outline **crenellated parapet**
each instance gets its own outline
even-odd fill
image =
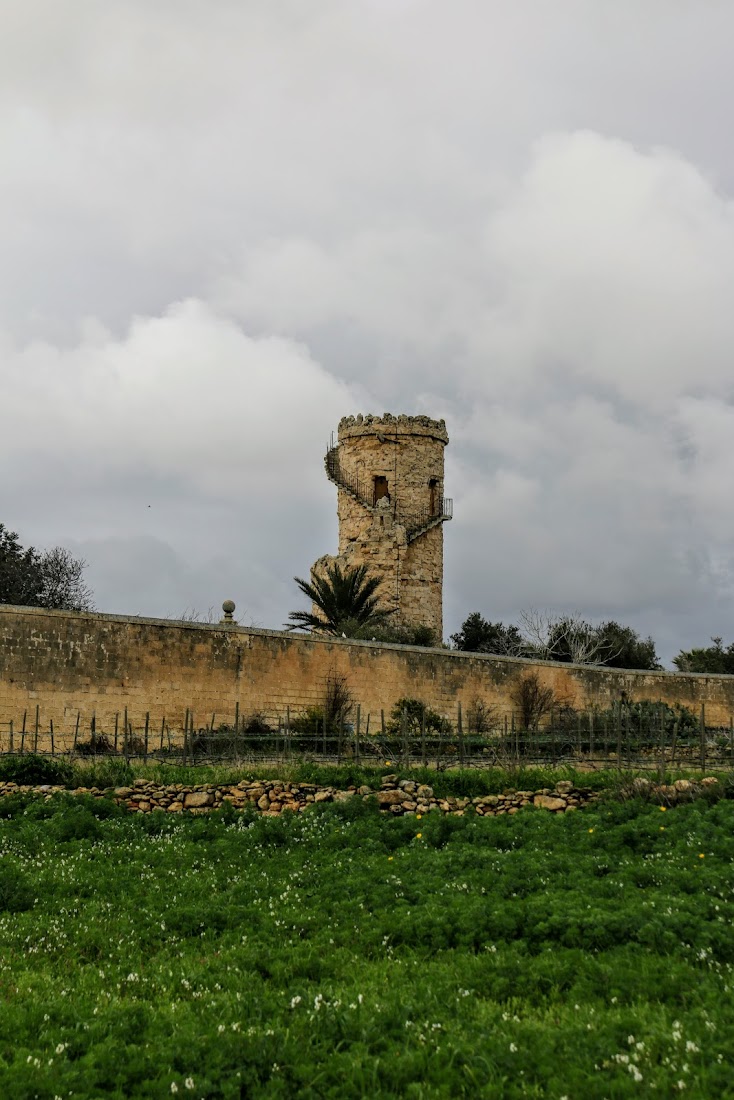
[[[345,416],[340,420],[338,428],[338,441],[369,435],[402,436],[413,436],[433,439],[446,445],[449,441],[444,419],[435,420],[427,416],[421,415],[412,416],[404,414],[395,415],[388,412],[379,417],[369,413],[365,415]]]

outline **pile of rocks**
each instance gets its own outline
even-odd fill
[[[397,816],[438,812],[462,815],[470,809],[482,816],[513,814],[530,805],[556,813],[572,811],[595,800],[599,794],[586,788],[575,788],[570,781],[559,782],[554,789],[546,788],[535,792],[508,790],[501,794],[476,797],[437,797],[430,786],[388,775],[382,778],[380,789],[364,786],[341,789],[276,780],[245,780],[235,784],[165,785],[138,778],[132,786],[112,788],[78,788],[72,793],[112,798],[133,812],[148,813],[156,810],[172,813],[204,814],[229,802],[237,810],[250,805],[263,814],[274,816],[286,812],[302,812],[315,803],[344,802],[356,797],[375,802],[381,811]],[[0,782],[0,796],[18,792],[30,792],[49,797],[65,788],[46,785],[32,787]]]
[[[685,779],[677,779],[672,785],[655,783],[643,777],[637,777],[621,790],[622,797],[632,798],[639,797],[648,798],[652,801],[668,805],[692,800],[706,791],[723,787],[720,781],[716,776],[707,776],[696,782]]]

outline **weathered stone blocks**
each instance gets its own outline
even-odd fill
[[[337,558],[323,557],[314,567],[315,571],[334,560],[345,566],[365,565],[384,580],[379,594],[383,606],[393,610],[396,624],[429,626],[438,642],[442,640],[443,520],[448,518],[444,511],[444,448],[449,441],[444,422],[424,417],[386,414],[380,418],[371,415],[343,418],[339,425],[337,446],[327,456],[327,473],[338,489],[339,548]]]

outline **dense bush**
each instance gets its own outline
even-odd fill
[[[672,661],[678,671],[691,673],[714,674],[734,674],[734,642],[725,647],[721,637],[712,637],[712,645],[708,647],[694,648],[688,651],[680,651]]]
[[[700,736],[699,718],[688,708],[680,704],[672,706],[662,702],[642,701],[635,702],[624,698],[612,707],[598,711],[577,711],[569,706],[557,706],[552,713],[552,727],[559,732],[567,731],[571,739],[581,738],[581,749],[589,748],[591,731],[595,731],[597,747],[604,738],[613,742],[618,730],[622,733],[624,740],[629,736],[635,741],[652,747],[658,745],[662,737],[667,745],[671,745],[674,734],[681,742]]]
[[[0,864],[0,913],[6,912],[13,913],[22,912],[31,908],[34,902],[34,891],[29,881],[16,867]]]
[[[67,762],[53,757],[31,754],[15,756],[0,757],[0,781],[13,782],[22,785],[68,785],[72,780],[74,773],[72,766]]]

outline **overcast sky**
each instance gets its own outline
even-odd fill
[[[0,521],[40,548],[62,543],[85,557],[100,611],[174,617],[235,599],[239,621],[277,629],[300,600],[292,578],[337,545],[336,492],[323,475],[322,452],[341,415],[360,412],[424,413],[447,421],[446,492],[454,498],[454,521],[445,527],[445,636],[472,610],[509,622],[530,605],[618,619],[654,636],[664,659],[717,633],[732,641],[734,600],[734,5],[728,0],[108,0],[0,0],[0,367],[2,382]]]

